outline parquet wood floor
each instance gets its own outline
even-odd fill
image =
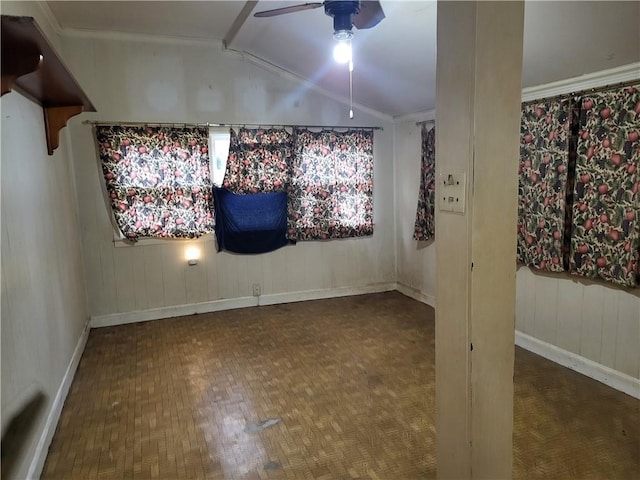
[[[434,378],[434,309],[394,292],[234,310],[92,330],[58,425],[43,472],[44,479],[353,479],[422,479],[435,477]],[[518,348],[515,372],[514,479],[640,479],[640,401]]]

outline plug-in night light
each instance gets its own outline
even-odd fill
[[[200,257],[200,252],[199,248],[195,247],[188,247],[185,252],[185,257],[187,261],[188,264],[192,266],[198,264],[198,261]]]

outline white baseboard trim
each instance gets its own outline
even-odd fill
[[[264,295],[260,297],[259,305],[269,305],[321,299],[376,293],[396,290],[396,282],[389,282],[357,287],[341,287],[337,288],[312,290],[288,293]]]
[[[615,370],[576,354],[565,350],[519,331],[515,331],[515,341],[516,345],[584,375],[631,396],[640,399],[640,380],[631,376]]]
[[[219,311],[257,306],[259,297],[239,297],[241,298],[224,299],[207,302],[155,308],[145,310],[104,315],[94,316],[91,319],[91,327],[96,328],[148,321],[153,320]]]
[[[40,478],[48,453],[49,447],[53,438],[62,410],[64,404],[81,358],[89,335],[90,327],[89,321],[87,322],[79,338],[72,356],[59,388],[57,392],[46,420],[30,465],[27,474],[27,479],[32,479],[36,480]]]
[[[263,295],[256,297],[243,297],[231,299],[224,299],[199,303],[157,308],[140,311],[129,312],[95,316],[91,318],[91,328],[98,328],[153,320],[233,309],[321,299],[364,294],[396,290],[396,282],[388,282],[357,287],[345,287]]]
[[[435,296],[426,294],[419,290],[409,286],[402,283],[397,283],[397,290],[401,293],[411,298],[426,304],[435,309]]]

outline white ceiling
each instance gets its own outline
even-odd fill
[[[539,1],[527,0],[525,4],[523,87],[534,86],[640,61],[640,1]],[[435,107],[436,1],[380,0],[387,18],[370,30],[354,30],[354,102],[386,115],[399,116],[428,111]],[[70,29],[122,32],[221,40],[225,37],[246,2],[239,1],[47,1],[50,8],[63,30]],[[271,18],[247,18],[228,48],[249,53],[339,96],[348,97],[348,74],[346,66],[335,64],[331,56],[333,44],[331,19],[320,8]],[[307,2],[260,0],[253,12]]]

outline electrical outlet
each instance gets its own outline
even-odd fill
[[[255,283],[254,285],[253,283],[253,296],[260,296],[261,294],[261,287],[259,283]]]

